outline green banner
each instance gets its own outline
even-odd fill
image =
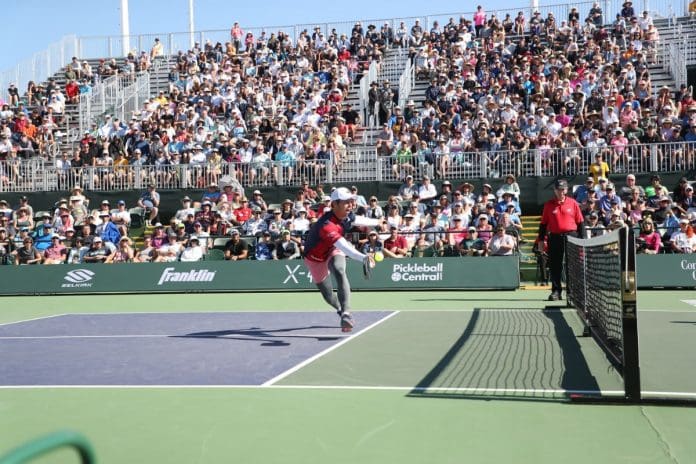
[[[639,288],[670,287],[696,287],[696,254],[670,254],[648,255],[640,254],[636,256],[637,282]]]
[[[204,261],[192,263],[101,264],[84,265],[0,266],[0,295],[33,294],[129,293],[225,291],[291,291],[316,289],[302,260],[283,261]],[[385,260],[377,265],[370,280],[363,279],[361,263],[349,261],[348,272],[352,287],[357,290],[447,289],[514,289],[519,287],[519,262],[517,256],[482,258],[469,257],[455,258],[420,258]]]

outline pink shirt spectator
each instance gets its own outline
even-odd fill
[[[479,9],[474,15],[474,25],[477,26],[483,26],[485,22],[486,18],[486,14],[484,10],[483,9]]]
[[[623,153],[625,149],[628,144],[628,140],[622,133],[619,134],[612,139],[611,144],[614,149],[616,153]]]

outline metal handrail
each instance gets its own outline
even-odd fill
[[[93,92],[80,96],[78,108],[79,112],[79,127],[80,133],[91,129],[91,125],[99,120],[106,114],[111,114],[116,118],[123,120],[128,117],[126,107],[133,108],[131,112],[141,108],[139,104],[149,97],[149,87],[150,75],[146,70],[133,74],[120,74],[108,78],[100,85],[95,86]],[[127,105],[134,97],[137,101],[135,105]]]
[[[401,108],[405,108],[407,101],[410,96],[414,86],[415,82],[415,68],[413,64],[409,63],[403,72],[399,79],[399,105]]]
[[[78,168],[57,169],[56,164],[37,157],[29,160],[0,161],[0,192],[64,191],[81,184],[86,190],[113,191],[144,189],[150,182],[162,189],[202,188],[227,176],[237,179],[243,186],[258,187],[273,185],[298,186],[305,179],[314,184],[328,184],[339,182],[400,181],[408,174],[437,176],[442,179],[473,179],[502,177],[508,174],[518,176],[561,176],[586,174],[597,153],[602,153],[614,173],[621,172],[643,174],[659,171],[666,172],[680,172],[696,169],[696,142],[673,142],[653,144],[633,144],[623,148],[616,147],[567,149],[531,149],[524,151],[505,150],[481,152],[463,152],[427,157],[417,152],[407,165],[400,165],[393,156],[378,156],[374,147],[353,147],[339,157],[303,165],[302,160],[286,165],[278,161],[268,163],[262,167],[254,163],[178,164],[169,165],[117,166],[93,166]]]

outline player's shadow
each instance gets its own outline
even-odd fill
[[[246,329],[195,332],[183,335],[174,335],[170,338],[189,338],[218,339],[261,342],[261,346],[269,346],[273,347],[288,346],[292,344],[286,339],[313,339],[317,341],[335,341],[346,337],[343,335],[317,335],[292,333],[299,331],[315,329],[339,329],[334,326],[311,325],[311,326],[275,329],[264,329],[257,327],[253,327]]]

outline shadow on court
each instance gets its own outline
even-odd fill
[[[467,325],[461,335],[441,359],[409,393],[411,397],[463,398],[529,400],[553,400],[566,399],[571,392],[598,393],[601,389],[581,348],[576,332],[566,319],[567,315],[557,308],[536,311],[522,310],[518,311],[512,310],[494,311],[476,308],[472,313]]]
[[[292,333],[302,331],[322,329],[328,329],[335,330],[336,326],[320,325],[310,325],[310,326],[276,329],[264,329],[257,327],[246,329],[211,331],[196,332],[183,335],[172,335],[171,338],[223,339],[241,341],[261,342],[261,346],[280,347],[289,346],[291,343],[286,339],[313,339],[317,341],[335,341],[346,337],[338,334],[334,336],[320,335],[314,335],[303,333]]]

